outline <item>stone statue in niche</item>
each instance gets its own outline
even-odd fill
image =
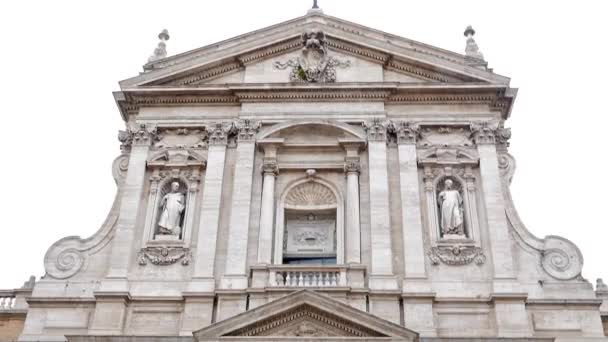
[[[463,200],[459,190],[454,188],[454,182],[450,179],[446,179],[444,182],[444,189],[438,194],[437,201],[439,208],[439,214],[441,234],[443,239],[464,238],[466,237],[464,228],[463,209]]]
[[[158,223],[158,235],[167,235],[179,237],[181,234],[184,209],[185,209],[185,195],[179,191],[180,189],[180,183],[174,180],[171,184],[171,191],[165,195],[161,201],[160,206],[162,211]]]

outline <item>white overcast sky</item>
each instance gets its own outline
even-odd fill
[[[111,93],[118,89],[118,81],[138,74],[156,45],[158,32],[165,27],[170,31],[169,54],[179,53],[303,15],[312,4],[312,0],[305,0],[93,1],[7,1],[0,6],[0,66],[1,159],[0,177],[3,181],[0,203],[0,289],[18,287],[30,275],[43,276],[43,256],[52,242],[69,235],[90,236],[98,229],[108,212],[114,197],[115,187],[111,174],[111,162],[120,153],[116,135],[123,125]],[[608,78],[608,1],[503,1],[319,0],[319,4],[327,14],[436,46],[462,53],[465,45],[464,28],[471,23],[477,31],[476,39],[489,64],[498,73],[512,78],[511,85],[520,89],[508,126],[513,130],[511,152],[519,163],[512,186],[515,203],[527,227],[537,236],[562,235],[575,242],[586,258],[582,275],[594,283],[596,278],[608,275],[606,246],[608,242],[608,146],[606,82]]]

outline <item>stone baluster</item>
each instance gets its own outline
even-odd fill
[[[250,211],[252,196],[253,172],[254,167],[255,145],[255,138],[259,124],[247,120],[243,120],[236,124],[238,131],[238,136],[237,159],[235,169],[228,242],[227,253],[227,258],[224,275],[221,282],[221,287],[227,289],[246,289],[248,285],[247,271],[246,267],[247,261],[247,251]]]
[[[369,278],[369,285],[372,290],[388,290],[397,288],[397,282],[393,272],[393,258],[391,241],[390,218],[387,153],[387,137],[386,124],[374,119],[371,123],[365,125],[368,137],[370,204],[371,250],[371,270]]]

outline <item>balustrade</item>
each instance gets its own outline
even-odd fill
[[[269,268],[268,286],[273,287],[343,287],[347,286],[346,271],[347,267],[308,266],[304,267],[287,265],[276,265]]]
[[[12,291],[6,291],[0,290],[0,310],[10,310],[14,309],[16,301],[16,296],[14,292]]]

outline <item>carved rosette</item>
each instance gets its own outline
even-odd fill
[[[428,254],[429,259],[433,265],[438,265],[442,263],[453,266],[458,265],[466,265],[474,262],[478,265],[483,265],[486,261],[486,257],[484,254],[482,249],[478,247],[458,246],[452,246],[450,247],[432,247]]]
[[[138,254],[138,263],[142,266],[146,266],[150,262],[155,265],[162,266],[171,265],[181,261],[181,265],[185,266],[189,265],[191,258],[191,252],[189,248],[171,247],[148,247],[140,250]]]
[[[387,141],[387,128],[391,122],[381,120],[375,117],[373,120],[367,123],[363,123],[363,126],[367,134],[368,141]]]
[[[260,123],[248,119],[244,119],[239,121],[235,123],[235,126],[238,131],[238,142],[254,142],[257,133],[260,127]]]
[[[419,134],[420,130],[419,126],[405,121],[399,121],[394,126],[395,133],[397,137],[397,144],[406,144],[415,145]]]

